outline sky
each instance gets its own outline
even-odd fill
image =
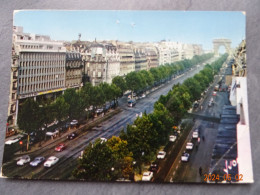
[[[231,47],[237,47],[245,37],[246,18],[244,13],[240,12],[236,12],[196,11],[97,11],[69,11],[47,10],[25,10],[14,12],[14,25],[23,27],[25,33],[30,33],[48,35],[54,40],[61,40],[70,41],[78,39],[78,34],[81,33],[81,41],[108,40],[130,41],[139,42],[157,42],[162,40],[180,42],[185,43],[202,44],[204,49],[208,50],[213,48],[212,40],[218,38],[224,38],[231,39],[232,43]],[[223,46],[220,51],[225,50]]]

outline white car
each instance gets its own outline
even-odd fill
[[[5,142],[6,145],[10,145],[19,141],[21,139],[17,138],[13,138],[15,139],[11,139]]]
[[[157,159],[164,159],[166,155],[166,152],[164,151],[159,151],[157,157]]]
[[[24,155],[26,156],[22,156],[17,162],[17,165],[21,165],[21,166],[25,164],[26,163],[30,162],[30,157],[28,155]]]
[[[59,158],[55,157],[56,156],[52,156],[48,158],[46,162],[45,160],[44,167],[50,167],[55,164],[59,161]]]
[[[188,142],[186,146],[187,151],[188,150],[192,150],[193,148],[193,143],[192,142]]]
[[[186,162],[189,160],[189,155],[190,157],[189,153],[184,152],[181,157],[181,161]]]
[[[46,134],[48,136],[54,136],[58,135],[59,131],[60,130],[56,129],[53,131],[47,131]]]
[[[78,121],[76,120],[72,120],[70,123],[70,125],[77,125],[78,123]]]
[[[102,143],[107,142],[107,139],[105,138],[100,138],[101,142]]]
[[[174,141],[178,138],[174,135],[170,135],[169,138],[170,143],[171,142],[176,142]]]
[[[198,131],[196,130],[195,130],[192,135],[193,138],[196,139],[199,137]]]
[[[153,176],[153,172],[149,171],[145,172],[144,172],[142,177],[142,181],[151,181],[151,180]]]

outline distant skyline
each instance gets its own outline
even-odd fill
[[[25,33],[48,35],[54,40],[59,40],[70,41],[78,39],[78,34],[81,33],[81,40],[94,41],[95,39],[100,40],[112,40],[142,42],[157,42],[162,40],[186,43],[203,44],[203,49],[208,50],[213,48],[212,40],[216,38],[224,38],[231,39],[232,43],[231,48],[237,47],[240,42],[245,38],[245,15],[241,12],[193,11],[100,11],[81,11],[41,10],[23,10],[14,12],[14,25],[23,27]],[[220,52],[225,50],[221,47]]]

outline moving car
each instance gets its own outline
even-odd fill
[[[72,133],[70,134],[66,137],[70,140],[71,140],[78,136],[78,134],[76,133]]]
[[[151,180],[153,176],[153,172],[149,171],[145,172],[144,172],[142,177],[142,181],[151,181]]]
[[[17,162],[17,165],[21,165],[21,166],[25,164],[26,163],[30,162],[30,157],[27,155],[22,156]]]
[[[30,165],[34,167],[35,167],[42,163],[45,159],[44,157],[36,157],[31,163],[30,161]]]
[[[181,157],[181,161],[186,162],[189,160],[189,155],[190,157],[189,153],[184,152]]]
[[[44,167],[50,167],[56,164],[59,160],[60,159],[54,156],[52,156],[48,158],[46,162],[45,160]]]
[[[191,142],[187,142],[186,147],[187,150],[192,150],[193,148],[193,143]]]
[[[175,142],[175,141],[177,138],[177,136],[175,135],[170,135],[169,138],[170,143],[171,142]]]
[[[55,147],[55,151],[61,152],[62,151],[65,149],[65,144],[61,143],[59,145]]]
[[[164,159],[166,155],[166,152],[164,151],[159,151],[157,157],[157,159]]]
[[[215,90],[212,95],[215,96],[217,95],[217,92]]]
[[[129,100],[128,103],[128,107],[134,107],[136,105],[136,101],[134,100]]]

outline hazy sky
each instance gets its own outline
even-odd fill
[[[209,12],[187,11],[58,11],[54,10],[36,11],[26,11],[15,12],[14,17],[14,25],[24,27],[24,32],[29,33],[48,35],[54,40],[64,40],[69,41],[78,39],[78,34],[81,33],[81,40],[86,40],[91,41],[96,40],[118,40],[122,41],[151,42],[156,42],[164,39],[177,42],[202,44],[204,49],[213,49],[212,39],[217,38],[227,38],[232,40],[232,47],[237,47],[241,40],[245,38],[245,15],[241,12],[219,12],[213,11]]]

